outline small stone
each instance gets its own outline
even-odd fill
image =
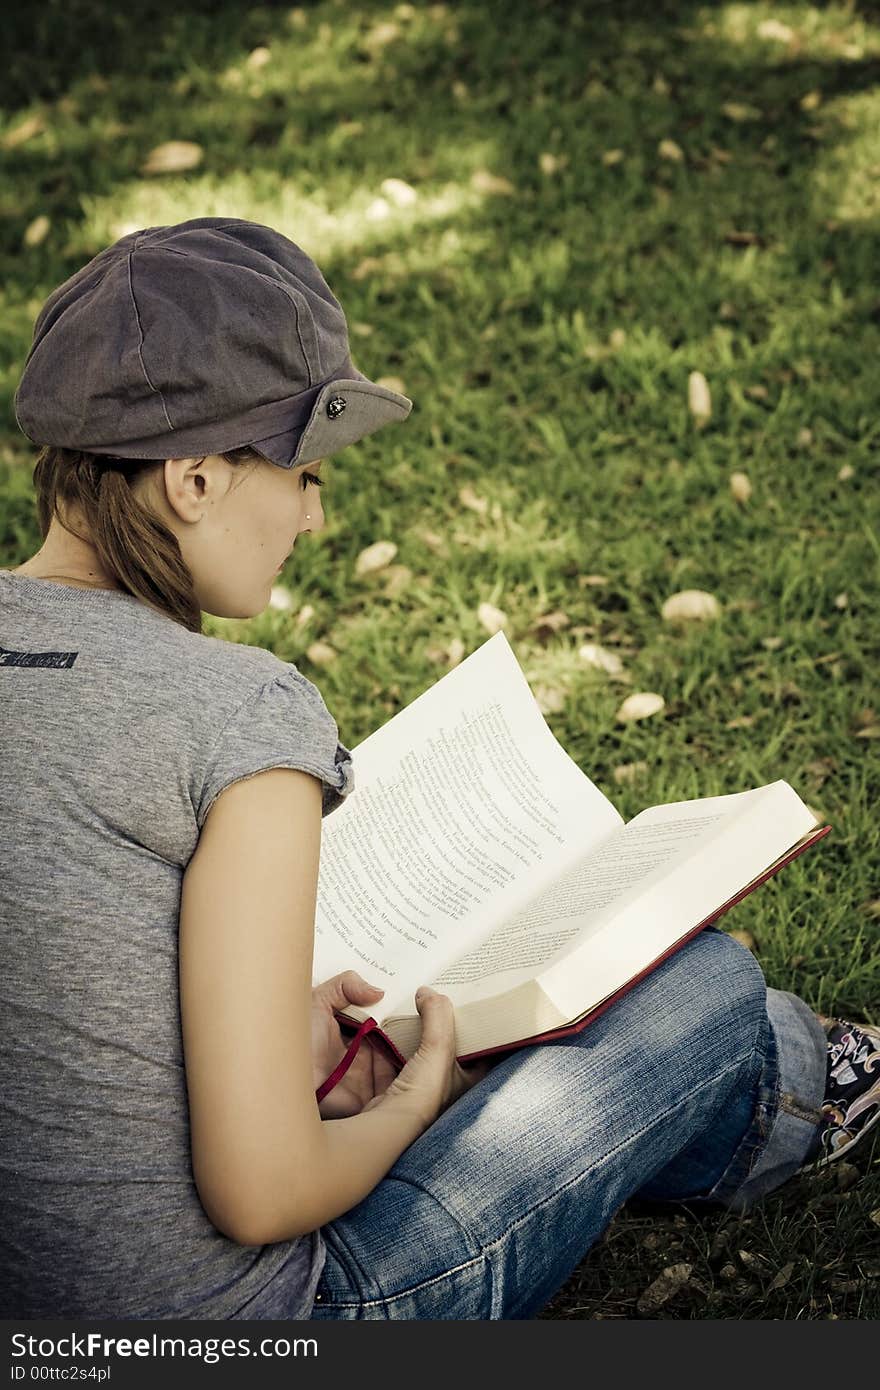
[[[588,643],[581,646],[578,650],[579,658],[594,669],[601,670],[610,675],[616,675],[621,673],[623,669],[623,664],[619,656],[597,644]]]
[[[847,609],[849,606],[849,600],[847,592],[841,592],[835,596],[834,601],[835,608],[842,611]]]
[[[606,167],[612,167],[622,162],[625,157],[624,150],[617,148],[613,148],[604,152],[601,158],[602,164]]]
[[[260,46],[251,51],[246,60],[246,66],[252,70],[258,70],[264,67],[270,62],[271,56],[269,48],[264,46]]]
[[[310,662],[319,667],[326,667],[336,660],[338,656],[337,651],[327,643],[318,641],[312,644],[306,649],[306,656]]]
[[[852,465],[848,464],[844,464],[839,470],[837,476],[838,480],[842,482],[850,481],[855,476],[855,471]]]

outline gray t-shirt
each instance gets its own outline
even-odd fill
[[[216,1230],[201,1207],[192,1171],[179,1005],[178,932],[181,881],[214,798],[229,784],[270,767],[302,768],[322,779],[325,816],[354,788],[352,759],[316,686],[269,651],[196,634],[121,591],[84,589],[0,571],[0,1262],[0,1316],[8,1318],[309,1318],[324,1255],[321,1233],[261,1247],[240,1246]]]

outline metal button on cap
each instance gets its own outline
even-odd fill
[[[326,412],[329,418],[334,419],[338,417],[346,408],[347,402],[345,398],[341,396],[334,396],[328,402],[326,408]]]

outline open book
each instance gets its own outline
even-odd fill
[[[683,943],[828,831],[784,780],[738,793],[651,807],[627,823],[551,733],[504,633],[500,631],[353,750],[356,789],[323,824],[316,912],[314,983],[352,967],[386,992],[378,1007],[349,1009],[336,1017],[357,1029],[343,1060],[317,1091],[319,1101],[345,1072],[365,1034],[372,1031],[402,1066],[418,1045],[421,1027],[413,992],[424,982],[450,995],[456,1013],[456,1052],[461,1061],[565,1034],[582,1027]]]

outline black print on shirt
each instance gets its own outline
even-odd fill
[[[63,669],[68,669],[73,666],[79,653],[75,651],[58,651],[36,652],[17,651],[0,646],[0,666],[45,667]]]

